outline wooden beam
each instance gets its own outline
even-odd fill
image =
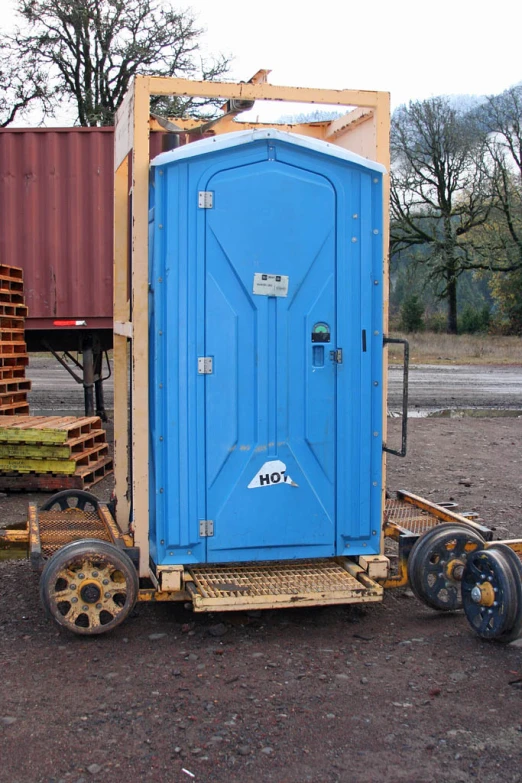
[[[113,340],[113,360],[114,398],[116,402],[114,409],[114,456],[115,496],[117,500],[117,511],[120,527],[124,532],[128,529],[130,518],[129,455],[129,396],[128,391],[129,369],[129,355],[127,339],[115,329]],[[114,324],[128,322],[130,313],[128,282],[128,267],[129,245],[128,229],[129,221],[129,161],[126,155],[115,173],[114,202],[114,289],[113,297],[114,310]]]
[[[184,79],[163,77],[150,77],[150,95],[193,96],[220,99],[238,98],[244,100],[264,100],[366,107],[376,107],[381,93],[375,91],[353,90],[336,90],[278,86],[266,83],[255,84],[249,83],[228,83],[204,81],[192,81]]]
[[[390,179],[389,175],[390,167],[390,94],[385,92],[380,92],[376,109],[376,160],[383,165],[388,173],[383,176],[383,334],[388,334],[389,322],[389,241],[390,221],[389,216],[390,194]],[[382,397],[383,401],[382,420],[382,442],[387,443],[387,431],[388,427],[387,414],[388,386],[388,347],[384,346],[383,352]],[[387,472],[387,454],[383,449],[382,456],[382,501],[381,505],[382,523],[384,520],[384,512],[386,500]],[[381,523],[381,536],[380,551],[384,553],[384,524]]]
[[[132,204],[132,318],[133,329],[132,356],[132,508],[135,545],[140,548],[139,576],[149,576],[149,405],[148,382],[149,377],[148,332],[148,194],[150,93],[148,77],[136,77],[134,84],[134,137],[132,179],[133,183]]]
[[[327,141],[332,141],[338,136],[370,119],[374,116],[374,112],[370,109],[357,108],[341,117],[330,122],[326,131],[324,138]]]

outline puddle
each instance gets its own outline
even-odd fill
[[[455,419],[464,418],[518,418],[522,417],[522,410],[518,409],[509,409],[487,408],[440,409],[429,408],[425,409],[414,409],[408,411],[408,418],[451,418]],[[388,410],[388,418],[401,418],[403,412]]]
[[[463,409],[446,409],[433,412],[428,414],[429,417],[456,418],[517,418],[522,417],[522,410],[512,409],[474,408],[465,408]]]

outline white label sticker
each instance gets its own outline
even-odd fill
[[[266,487],[281,484],[287,484],[295,487],[299,486],[286,474],[286,465],[280,460],[266,461],[261,468],[249,484],[248,488]]]
[[[259,295],[286,297],[288,294],[289,278],[287,275],[280,275],[261,273],[255,273],[254,276],[253,289],[253,293]]]

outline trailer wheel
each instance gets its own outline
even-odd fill
[[[470,553],[482,548],[485,542],[481,535],[470,527],[449,523],[439,525],[421,536],[412,548],[408,561],[408,575],[411,588],[416,597],[431,608],[440,611],[453,611],[462,608],[461,582],[465,564]]]
[[[462,585],[463,605],[466,616],[472,628],[481,638],[506,643],[512,641],[519,636],[522,630],[522,563],[516,554],[505,544],[497,543],[485,549],[475,552],[468,559],[463,577]]]
[[[62,511],[67,511],[71,509],[85,510],[86,506],[91,506],[95,512],[99,506],[99,500],[95,495],[84,490],[68,489],[59,492],[52,496],[42,504],[39,511],[49,511],[56,508]]]
[[[47,614],[59,625],[77,634],[86,635],[96,635],[110,631],[124,621],[136,603],[139,586],[137,572],[132,562],[125,552],[108,543],[93,539],[85,539],[65,545],[51,557],[44,568],[40,581],[40,597]]]

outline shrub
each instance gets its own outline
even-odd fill
[[[424,328],[423,314],[424,316],[424,305],[420,302],[417,294],[408,294],[405,298],[401,307],[401,328],[406,332],[415,332],[422,331]]]
[[[487,333],[491,319],[489,307],[486,305],[480,309],[473,308],[471,305],[466,305],[459,319],[459,333],[467,333],[472,334],[481,332],[483,333]]]
[[[426,319],[426,329],[431,332],[442,334],[447,332],[447,318],[445,314],[439,312],[433,313],[430,317]]]

